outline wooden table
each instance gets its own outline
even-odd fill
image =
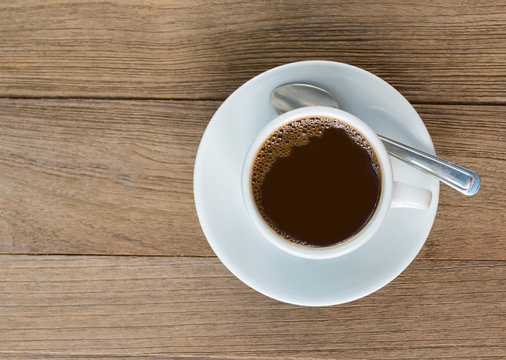
[[[506,3],[502,1],[271,1],[49,1],[25,0],[0,3],[0,358],[21,359],[153,359],[174,358],[243,359],[276,358],[411,359],[506,358],[506,190]],[[442,185],[439,209],[432,232],[418,257],[399,278],[373,295],[345,305],[321,308],[304,308],[277,302],[253,291],[230,274],[213,254],[199,227],[192,196],[192,170],[197,147],[207,122],[226,96],[247,79],[276,65],[306,59],[326,59],[354,64],[381,76],[405,95],[424,119],[440,156],[479,172],[483,186],[476,196],[467,198]]]

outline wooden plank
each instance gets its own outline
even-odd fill
[[[434,226],[420,256],[431,258],[474,259],[506,259],[506,249],[498,244],[504,243],[506,227],[506,215],[505,211],[506,195],[506,123],[504,119],[504,107],[486,106],[445,106],[421,105],[415,107],[424,121],[430,133],[438,155],[477,172],[482,180],[479,192],[471,197],[467,197],[442,184],[441,188],[439,207]]]
[[[349,304],[322,308],[305,308],[277,302],[255,292],[235,278],[215,259],[134,257],[0,256],[0,307],[2,314],[0,325],[0,354],[6,357],[25,359],[67,357],[110,358],[114,356],[143,357],[150,359],[171,357],[226,358],[312,358],[374,359],[506,358],[506,262],[417,260],[395,281],[375,294]]]
[[[149,102],[42,100],[11,100],[1,99],[0,104],[0,218],[0,252],[107,254],[160,254],[209,256],[213,254],[201,232],[194,208],[192,186],[193,163],[197,147],[205,126],[219,103],[213,102]]]
[[[506,3],[502,1],[415,1],[393,0],[387,2],[369,1],[299,1],[288,0],[275,2],[226,0],[209,2],[200,0],[163,2],[157,0],[135,1],[55,1],[24,0],[0,3],[0,96],[20,96],[135,97],[177,99],[223,99],[244,81],[261,72],[284,63],[309,59],[325,59],[350,63],[366,69],[384,78],[414,102],[506,102]]]
[[[111,254],[194,256],[214,256],[200,229],[194,208],[192,189],[193,162],[200,138],[208,121],[220,103],[211,101],[155,101],[27,100],[0,99],[0,253]],[[426,258],[506,260],[506,250],[503,245],[506,195],[506,124],[503,120],[504,110],[503,106],[467,106],[417,105],[418,110],[428,125],[439,155],[473,169],[481,175],[483,182],[481,191],[475,197],[466,197],[442,186],[439,212],[432,232],[420,256]]]

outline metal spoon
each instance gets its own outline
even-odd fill
[[[384,144],[389,154],[405,162],[418,169],[437,177],[440,181],[466,195],[472,195],[476,193],[480,186],[480,177],[474,172],[445,160],[426,153],[422,151],[377,134]],[[290,110],[306,106],[326,106],[340,108],[339,103],[333,95],[325,90],[315,86],[307,84],[288,84],[277,87],[271,94],[271,104],[279,115]]]

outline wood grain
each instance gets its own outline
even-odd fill
[[[504,106],[448,106],[421,105],[415,106],[427,127],[434,143],[437,155],[475,171],[480,175],[481,185],[479,192],[471,197],[467,197],[442,184],[438,212],[431,234],[420,256],[431,258],[471,259],[476,258],[506,260],[506,250],[504,246],[506,227],[506,126]]]
[[[0,96],[23,97],[110,97],[188,99],[223,99],[239,85],[256,74],[283,63],[311,59],[325,59],[350,63],[371,71],[389,81],[413,102],[457,102],[506,103],[506,3],[502,1],[408,1],[400,0],[378,1],[260,1],[126,1],[54,1],[24,0],[0,3]]]
[[[280,303],[255,292],[240,282],[215,259],[126,257],[0,256],[0,307],[2,314],[0,325],[0,354],[5,357],[24,359],[75,357],[106,359],[118,357],[157,359],[162,358],[253,358],[434,359],[444,358],[489,359],[506,357],[506,262],[448,261],[416,261],[394,282],[373,295],[349,304],[323,308],[306,308]]]
[[[214,102],[151,102],[40,100],[0,100],[0,244],[1,252],[109,254],[156,254],[209,256],[213,255],[200,230],[193,203],[192,180],[194,156],[205,126],[218,104]]]
[[[192,186],[193,163],[200,138],[208,121],[220,103],[213,101],[150,101],[46,100],[22,100],[0,99],[0,227],[0,253],[111,254],[188,256],[214,256],[200,229],[194,208]],[[429,128],[439,155],[475,170],[482,176],[482,187],[475,197],[465,197],[442,186],[439,210],[433,230],[420,256],[430,258],[506,260],[504,243],[506,190],[506,125],[503,106],[467,106],[417,105],[418,110]]]

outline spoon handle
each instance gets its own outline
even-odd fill
[[[441,181],[465,195],[472,195],[476,193],[480,186],[480,177],[474,172],[452,163],[419,150],[380,135],[378,136],[383,142],[389,154],[415,167],[436,177]]]

